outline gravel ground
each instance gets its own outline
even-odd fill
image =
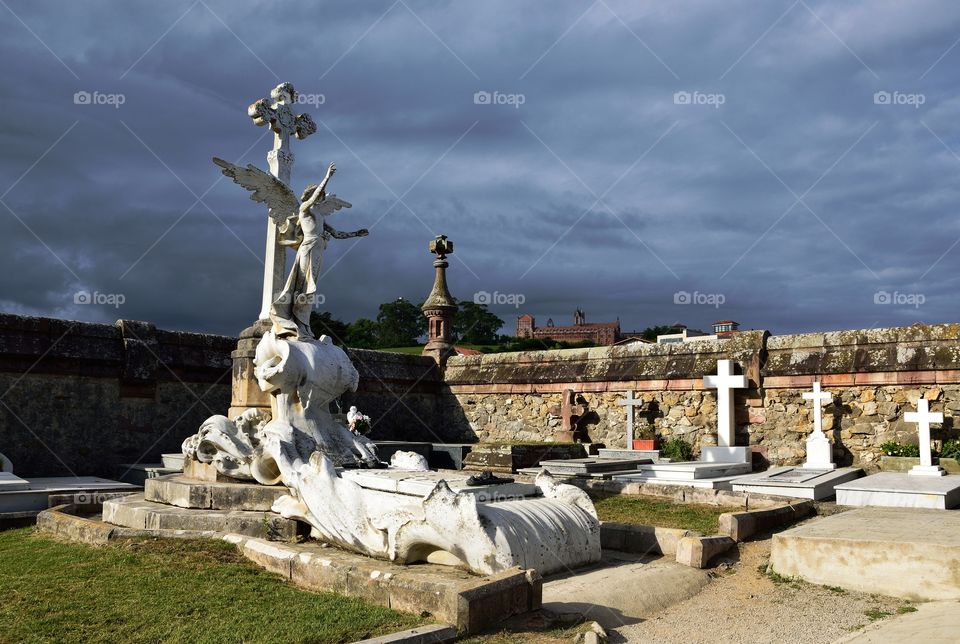
[[[896,614],[898,609],[910,605],[905,601],[887,597],[831,589],[802,582],[776,582],[757,570],[769,560],[771,539],[741,544],[739,560],[726,569],[718,569],[716,578],[702,592],[639,623],[622,627],[611,633],[610,642],[642,643],[647,642],[688,644],[789,642],[793,644],[826,644],[872,623],[866,613],[872,611]]]

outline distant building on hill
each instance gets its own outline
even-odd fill
[[[576,342],[588,340],[598,345],[611,345],[622,339],[619,320],[615,322],[587,323],[584,311],[578,307],[574,313],[574,324],[569,326],[556,326],[551,318],[544,327],[538,327],[533,316],[525,314],[518,317],[516,335],[521,338],[550,339],[557,341]]]
[[[703,331],[695,329],[690,329],[683,325],[676,325],[677,333],[657,335],[657,344],[683,343],[699,341],[724,339],[729,337],[738,331],[740,325],[736,322],[731,320],[722,320],[714,323],[713,326],[714,334],[710,335]]]

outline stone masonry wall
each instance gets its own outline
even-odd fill
[[[453,357],[445,373],[443,414],[461,410],[465,423],[446,424],[462,438],[493,442],[550,441],[560,426],[560,419],[548,413],[551,405],[559,403],[564,389],[574,389],[588,406],[588,429],[591,440],[615,447],[626,446],[626,409],[616,403],[629,388],[647,404],[636,415],[637,437],[656,436],[662,441],[679,436],[698,448],[716,443],[716,393],[702,388],[702,376],[715,371],[717,359],[730,358],[749,379],[750,388],[736,393],[737,444],[754,446],[772,464],[796,464],[805,457],[805,441],[812,428],[811,404],[801,398],[815,379],[834,396],[834,403],[824,406],[824,425],[835,444],[835,458],[839,464],[875,468],[879,461],[880,444],[886,441],[916,442],[916,425],[903,422],[903,412],[913,409],[920,394],[931,400],[931,409],[946,413],[943,428],[935,431],[935,439],[955,436],[954,415],[960,415],[960,325],[917,325],[903,328],[776,336],[759,331],[739,333],[729,340],[667,345],[632,345],[574,350]]]

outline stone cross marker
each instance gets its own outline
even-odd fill
[[[618,405],[626,407],[627,419],[627,449],[632,451],[635,432],[635,416],[636,410],[645,404],[644,400],[635,398],[633,390],[628,390],[625,395],[625,398],[619,400]]]
[[[816,380],[813,384],[813,391],[803,393],[802,398],[813,401],[814,430],[806,442],[806,450],[807,454],[803,469],[831,470],[836,468],[832,458],[832,447],[830,441],[824,433],[822,427],[822,404],[827,401],[832,401],[832,394],[820,391],[820,382]]]
[[[290,140],[291,134],[301,140],[316,132],[316,125],[308,114],[296,115],[293,109],[297,94],[292,84],[283,82],[271,91],[272,104],[262,98],[248,106],[248,114],[258,126],[267,125],[274,133],[274,146],[267,154],[268,165],[272,174],[289,187],[295,157],[290,148]],[[279,242],[277,226],[272,220],[268,218],[262,306],[259,318],[264,321],[270,319],[270,307],[283,288],[285,280],[285,248]]]
[[[745,375],[734,375],[733,360],[717,360],[717,375],[708,375],[703,378],[704,388],[717,388],[717,413],[718,447],[733,447],[735,443],[735,426],[733,401],[735,389],[745,388],[749,385]]]
[[[577,404],[575,393],[572,389],[567,389],[563,391],[562,403],[559,405],[553,404],[548,410],[551,415],[562,417],[562,424],[560,436],[563,440],[573,442],[577,437],[579,419],[586,411],[585,405]]]
[[[908,412],[904,414],[904,421],[917,423],[919,431],[920,464],[911,469],[907,474],[922,476],[942,476],[947,473],[939,467],[932,464],[931,440],[930,426],[931,422],[938,423],[943,423],[943,414],[939,412],[929,412],[929,403],[926,399],[920,398],[917,403],[917,412]]]

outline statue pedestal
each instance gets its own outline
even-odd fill
[[[269,414],[271,408],[269,393],[262,391],[254,374],[254,359],[257,347],[264,333],[271,329],[271,322],[267,320],[257,320],[254,324],[244,330],[241,334],[236,350],[231,353],[233,365],[232,370],[232,392],[231,405],[227,415],[232,421],[248,409],[255,408]]]

